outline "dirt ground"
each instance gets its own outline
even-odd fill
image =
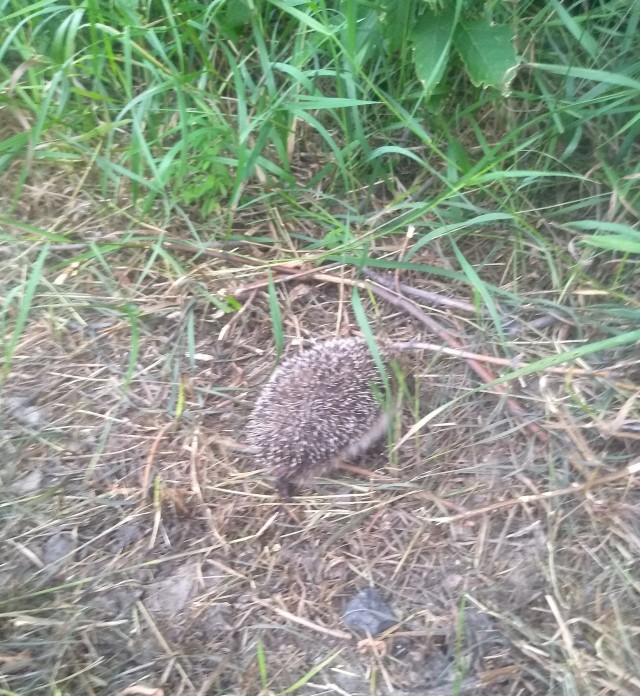
[[[406,399],[392,442],[331,476],[319,479],[284,506],[259,465],[234,449],[258,390],[277,360],[264,271],[214,255],[198,258],[175,248],[184,276],[143,245],[123,247],[99,261],[64,263],[87,249],[85,237],[76,248],[54,244],[1,396],[0,471],[0,691],[13,694],[269,694],[479,694],[640,694],[640,485],[624,468],[640,460],[640,438],[634,427],[640,368],[637,347],[616,350],[511,382],[508,389],[545,435],[537,435],[506,409],[504,397],[482,386],[466,360],[419,351],[411,363],[416,395]],[[277,285],[287,352],[295,351],[303,338],[359,334],[348,282],[362,277],[349,267],[328,271],[331,281],[310,276]],[[543,330],[528,329],[512,340],[510,356],[531,360],[609,335],[597,308],[583,303],[578,291],[564,300],[583,315],[581,336],[567,318]],[[420,306],[474,353],[505,357],[490,320],[422,302]],[[372,585],[392,608],[398,622],[383,634],[369,639],[351,632],[341,616],[348,600]],[[431,339],[420,324],[396,308],[360,292],[368,320],[376,336]],[[509,250],[490,245],[464,249],[470,262],[491,256],[495,283],[508,276]],[[1,257],[8,287],[31,267],[38,250],[25,241],[17,258]],[[469,300],[467,287],[405,272],[403,283]],[[526,300],[551,299],[542,259],[532,254]],[[63,200],[46,195],[43,210],[22,211],[27,219],[46,228],[48,210],[72,220]],[[76,228],[96,229],[90,200],[80,213],[74,202]],[[235,292],[243,310],[227,313],[206,298],[204,290],[220,302]],[[412,261],[441,266],[444,256],[425,249]],[[435,410],[432,420],[396,447],[410,427]],[[118,238],[118,219],[110,219],[108,237]]]

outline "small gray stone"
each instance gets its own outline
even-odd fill
[[[45,543],[42,554],[42,560],[48,574],[53,576],[62,571],[65,566],[74,561],[77,545],[77,539],[75,533],[68,531],[60,531],[51,536]]]
[[[6,399],[6,403],[7,409],[13,418],[23,425],[34,428],[40,425],[44,422],[44,411],[40,408],[31,404],[29,397],[13,396]]]
[[[112,552],[118,552],[135,543],[144,537],[144,530],[140,524],[130,523],[124,525],[116,530],[111,537],[110,542]]]
[[[43,479],[43,472],[37,469],[32,471],[13,482],[10,486],[11,490],[15,493],[21,495],[33,493],[41,488],[41,486]]]
[[[199,575],[196,563],[190,563],[180,567],[170,576],[147,586],[145,593],[146,606],[154,616],[166,618],[182,614],[189,602],[197,592]]]
[[[391,609],[374,587],[367,587],[350,600],[341,617],[349,627],[358,632],[367,635],[376,636],[395,624],[397,620]]]

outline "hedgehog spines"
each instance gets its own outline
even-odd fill
[[[285,488],[293,481],[302,482],[311,475],[325,473],[339,464],[342,460],[362,454],[385,435],[388,425],[387,415],[379,400],[380,394],[384,392],[384,382],[366,340],[358,338],[327,339],[284,359],[270,377],[257,400],[247,426],[247,440],[259,459],[275,477],[279,488]],[[379,343],[378,349],[386,369],[396,354],[391,344]]]

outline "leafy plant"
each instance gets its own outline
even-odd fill
[[[446,79],[447,71],[457,68],[461,62],[471,82],[476,86],[489,87],[505,92],[513,77],[518,61],[512,42],[514,32],[508,24],[494,22],[494,2],[481,0],[408,0],[401,2],[394,0],[381,0],[377,3],[367,4],[368,12],[360,18],[360,33],[363,50],[369,47],[368,56],[373,60],[381,47],[389,56],[401,55],[404,63],[411,62],[422,87],[422,99],[432,108],[437,108],[449,86]],[[377,27],[373,21],[373,14],[378,18]],[[413,55],[407,56],[407,45]],[[339,3],[344,7],[353,3]]]
[[[468,77],[474,85],[499,89],[504,92],[510,83],[518,61],[512,44],[513,32],[507,24],[497,24],[491,18],[491,6],[495,3],[466,2],[458,0],[441,4],[436,0],[426,3],[416,2],[413,28],[410,34],[410,40],[414,48],[414,60],[416,73],[423,86],[423,98],[433,104],[438,102],[434,98],[447,70],[456,66],[455,52],[466,70]]]

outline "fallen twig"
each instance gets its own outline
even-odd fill
[[[424,311],[413,302],[402,296],[397,295],[385,288],[373,284],[369,287],[374,293],[400,309],[413,316],[426,326],[431,332],[435,334],[452,349],[459,351],[463,350],[461,345],[433,319],[427,315]],[[512,415],[527,421],[526,425],[539,439],[545,443],[549,441],[549,437],[539,424],[530,421],[530,416],[513,397],[509,396],[506,389],[503,385],[497,385],[493,388],[504,396],[507,406]],[[466,357],[465,359],[473,371],[485,382],[492,382],[496,379],[491,372],[475,358]]]
[[[515,320],[509,324],[503,327],[506,335],[510,338],[515,338],[528,329],[534,329],[539,330],[548,327],[561,320],[558,316],[547,314],[545,315],[539,316],[529,321]]]
[[[414,287],[405,283],[400,283],[384,274],[380,274],[365,267],[363,274],[368,278],[388,289],[395,291],[399,294],[416,297],[426,300],[432,304],[450,307],[465,312],[473,314],[477,312],[477,308],[472,304],[466,301]],[[516,337],[528,329],[543,329],[563,319],[553,314],[546,314],[527,321],[516,319],[511,320],[504,325],[505,334],[511,338]]]
[[[629,478],[640,472],[640,459],[620,471],[587,481],[582,484],[574,484],[558,490],[547,491],[537,494],[529,494],[491,504],[478,509],[472,510],[451,516],[432,518],[428,521],[439,523],[450,523],[469,519],[490,512],[523,504],[545,500],[566,495],[572,495],[595,487],[599,487],[624,478]]]
[[[269,602],[256,597],[252,600],[257,604],[264,607],[293,622],[315,631],[334,637],[342,639],[352,639],[351,634],[337,629],[330,629],[293,614],[276,606]]]
[[[459,299],[413,287],[390,278],[384,275],[365,268],[363,271],[363,275],[386,288],[393,290],[400,294],[411,295],[424,299],[434,304],[446,306],[470,313],[474,313],[478,310],[470,303]]]
[[[528,367],[528,363],[518,360],[514,360],[470,352],[461,349],[451,348],[437,344],[418,341],[407,341],[405,342],[392,342],[399,347],[405,347],[448,355],[468,360],[475,360],[491,364],[508,367],[513,370]],[[541,368],[541,372],[561,374],[565,374],[569,373],[573,376],[581,376],[586,375],[591,376],[610,377],[611,370],[594,370],[582,368],[564,367],[552,367]]]

